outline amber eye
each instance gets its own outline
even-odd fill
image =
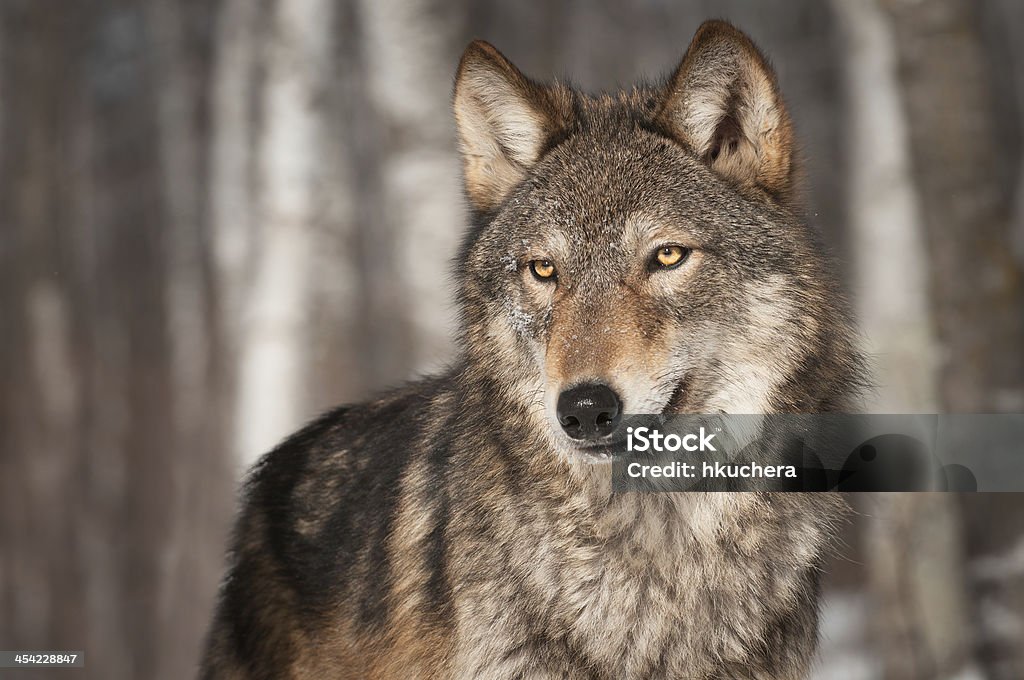
[[[680,265],[686,260],[690,253],[690,249],[681,246],[673,245],[659,247],[652,258],[651,265],[652,269],[671,269]]]
[[[556,277],[556,270],[554,264],[549,260],[534,260],[529,263],[530,270],[534,277],[539,280],[546,281],[554,280]]]

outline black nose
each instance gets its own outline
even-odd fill
[[[610,387],[601,383],[584,383],[560,393],[557,404],[557,417],[563,429],[571,438],[579,440],[596,440],[613,432],[621,419],[622,405],[620,398]]]

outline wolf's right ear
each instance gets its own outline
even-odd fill
[[[487,212],[496,207],[525,176],[530,167],[539,160],[549,140],[566,127],[572,104],[563,91],[538,84],[529,80],[497,50],[486,42],[477,39],[467,47],[460,62],[456,77],[454,96],[454,109],[464,170],[464,177],[468,196],[476,211]]]

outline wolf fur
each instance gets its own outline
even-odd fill
[[[587,678],[805,678],[816,646],[819,573],[842,502],[833,494],[737,493],[611,494],[610,469],[562,432],[554,410],[559,393],[582,381],[600,381],[614,388],[629,413],[789,413],[851,410],[862,371],[846,309],[814,237],[797,210],[792,127],[772,71],[747,36],[717,20],[702,25],[677,70],[665,82],[598,97],[528,79],[486,42],[471,43],[457,71],[454,103],[472,222],[456,262],[460,307],[459,358],[449,371],[373,400],[328,412],[265,456],[250,474],[202,670],[203,678]],[[686,247],[689,256],[675,269],[651,271],[650,254],[666,243]],[[538,259],[553,264],[558,276],[538,281],[529,268]]]

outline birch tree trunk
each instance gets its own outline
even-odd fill
[[[942,409],[954,412],[1019,412],[1024,409],[1024,287],[1024,270],[1011,249],[1010,198],[999,175],[1000,152],[991,65],[981,35],[977,5],[966,0],[934,0],[928,3],[888,0],[885,4],[895,30],[906,114],[909,120],[911,157],[926,227],[926,243],[931,265],[930,290],[940,349],[940,392]],[[1024,607],[1024,568],[998,578],[976,579],[970,598],[977,603],[978,657],[989,677],[1016,678],[1024,676],[1024,624],[1020,613]],[[1019,521],[1024,503],[1019,495],[973,494],[962,497],[967,548],[973,564],[1007,557],[1024,533]]]
[[[449,272],[464,226],[463,202],[450,101],[453,74],[462,48],[464,3],[432,0],[362,0],[358,3],[367,113],[373,117],[362,130],[372,130],[372,148],[362,147],[362,162],[377,175],[373,193],[383,200],[361,206],[365,284],[368,339],[377,344],[364,355],[372,358],[370,383],[392,384],[408,378],[411,373],[434,370],[451,358],[454,311]]]
[[[1007,247],[1010,242],[1009,197],[1003,194],[997,173],[998,141],[994,138],[992,82],[977,23],[976,6],[966,0],[946,0],[923,3],[889,0],[887,4],[896,32],[907,114],[911,122],[911,153],[927,227],[927,243],[932,266],[933,305],[941,347],[941,395],[945,407],[954,412],[1011,412],[1024,410],[1024,353],[1019,352],[1024,336],[1024,304],[1020,265]]]
[[[327,100],[333,65],[334,4],[328,0],[287,0],[273,3],[265,36],[260,42],[263,63],[261,88],[258,93],[261,119],[254,145],[255,211],[248,235],[235,234],[251,270],[244,280],[244,299],[239,302],[240,318],[235,339],[239,358],[235,441],[240,462],[246,466],[309,418],[311,330],[315,320],[312,272],[319,232],[328,218],[329,192],[344,189],[327,185],[331,128]],[[230,214],[219,214],[221,230],[235,230]],[[245,46],[235,46],[244,53],[224,57],[245,60]],[[235,30],[226,22],[222,30]],[[218,132],[234,134],[222,126]],[[227,117],[235,112],[220,112]]]
[[[869,413],[931,413],[938,408],[935,344],[928,295],[929,268],[923,244],[925,235],[909,157],[908,126],[903,112],[895,43],[888,17],[875,1],[837,0],[833,5],[844,27],[845,75],[848,105],[849,231],[853,257],[859,319],[880,385],[865,404]],[[959,512],[954,498],[937,494],[878,494],[852,499],[868,518],[862,523],[872,605],[870,634],[881,655],[880,671],[888,678],[949,678],[969,664],[971,642]]]

